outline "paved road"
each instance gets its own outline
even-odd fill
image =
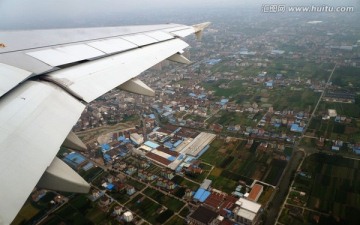
[[[281,208],[285,200],[292,181],[292,174],[298,167],[300,163],[305,156],[305,152],[298,149],[298,145],[304,136],[302,135],[298,141],[298,142],[294,144],[294,148],[295,152],[291,158],[288,165],[278,186],[279,188],[275,194],[271,202],[271,206],[267,212],[266,219],[264,225],[274,225],[275,223]],[[311,122],[315,114],[325,92],[328,87],[332,77],[337,65],[335,64],[329,76],[326,84],[324,90],[319,98],[317,103],[309,119],[309,121],[303,132],[305,133]]]
[[[126,122],[124,123],[119,123],[115,125],[109,126],[108,125],[95,128],[84,131],[82,131],[76,132],[76,135],[79,136],[84,143],[89,143],[93,142],[97,140],[98,136],[112,132],[119,131],[125,129],[135,128],[135,124],[131,122]]]
[[[281,206],[284,201],[286,196],[292,179],[292,174],[294,170],[295,172],[297,168],[305,154],[303,151],[296,151],[293,156],[288,163],[289,163],[288,167],[285,172],[278,186],[280,188],[278,188],[272,201],[268,211],[267,212],[266,220],[264,222],[265,225],[274,225]]]
[[[313,117],[314,117],[318,107],[321,102],[324,95],[329,85],[334,72],[336,69],[337,65],[335,64],[332,70],[330,75],[329,76],[326,84],[325,85],[323,92],[322,92],[320,97],[319,98],[317,103],[310,117],[308,125],[305,127],[308,128],[310,124]],[[305,133],[305,132],[306,131],[302,132]]]

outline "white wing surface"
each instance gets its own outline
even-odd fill
[[[118,86],[127,91],[152,96],[155,92],[135,77],[140,73],[166,59],[184,63],[191,62],[180,54],[188,45],[181,38],[193,33],[198,34],[210,23],[205,23],[192,26],[173,24],[142,26],[72,29],[42,30],[0,32],[0,182],[0,225],[10,224],[24,203],[36,184],[64,191],[87,192],[90,186],[76,174],[64,168],[64,164],[55,158],[58,151],[63,142],[73,146],[84,146],[73,141],[78,141],[70,131],[80,116],[86,104],[114,88]]]

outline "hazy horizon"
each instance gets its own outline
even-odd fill
[[[198,12],[199,20],[206,19],[203,15],[209,10],[218,10],[222,9],[241,10],[251,9],[255,12],[261,12],[261,5],[268,4],[305,5],[333,5],[354,6],[357,14],[359,3],[355,0],[345,0],[341,2],[337,2],[333,0],[246,0],[242,1],[234,0],[184,0],[180,1],[176,0],[172,1],[164,0],[142,0],[127,2],[122,2],[114,0],[98,0],[94,1],[80,0],[63,0],[59,1],[53,0],[44,1],[40,0],[2,0],[0,3],[0,13],[1,17],[0,24],[0,29],[25,29],[80,26],[97,26],[133,24],[139,23],[151,23],[152,21],[167,22],[179,22],[171,20],[174,17],[180,18],[190,12]],[[162,19],[154,19],[162,15]]]

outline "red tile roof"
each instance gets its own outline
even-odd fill
[[[259,196],[261,193],[263,189],[263,186],[258,184],[255,184],[252,188],[252,190],[250,192],[248,197],[246,198],[252,201],[256,201]]]
[[[165,165],[168,165],[172,162],[162,157],[151,152],[149,152],[145,155],[148,157],[156,161]]]
[[[176,156],[175,157],[179,156],[179,153],[175,151],[172,151],[167,148],[166,148],[163,146],[158,146],[160,147],[156,148],[158,150],[168,154],[172,156]]]

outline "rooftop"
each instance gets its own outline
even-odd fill
[[[241,198],[235,203],[238,205],[243,209],[247,210],[254,213],[257,213],[261,207],[261,204],[259,204],[255,202],[242,198]]]
[[[206,179],[205,178],[203,182],[200,187],[200,188],[207,189],[208,189],[212,182],[212,180]]]
[[[204,202],[210,195],[211,194],[210,192],[205,190],[206,189],[199,188],[196,193],[195,192],[194,199],[196,199],[200,201],[200,202]]]
[[[238,216],[246,219],[252,221],[256,216],[261,207],[261,205],[255,202],[242,198],[240,198],[236,203],[237,206],[234,211]]]
[[[203,132],[201,132],[193,141],[186,146],[185,145],[184,149],[180,151],[189,155],[196,156],[200,153],[200,151],[203,149],[215,139],[216,135],[214,134]]]
[[[262,192],[263,190],[263,186],[258,184],[254,184],[254,187],[253,185],[252,189],[249,194],[248,199],[253,201],[257,201],[257,200],[259,196]]]
[[[148,152],[146,155],[147,157],[156,161],[159,163],[160,163],[166,166],[170,164],[171,162],[171,161],[158,155],[151,152]]]
[[[143,144],[151,148],[156,148],[160,146],[158,144],[151,141],[147,141]]]
[[[203,206],[201,206],[195,210],[190,216],[191,219],[198,221],[204,224],[208,224],[216,218],[217,218],[218,214],[215,212]]]

